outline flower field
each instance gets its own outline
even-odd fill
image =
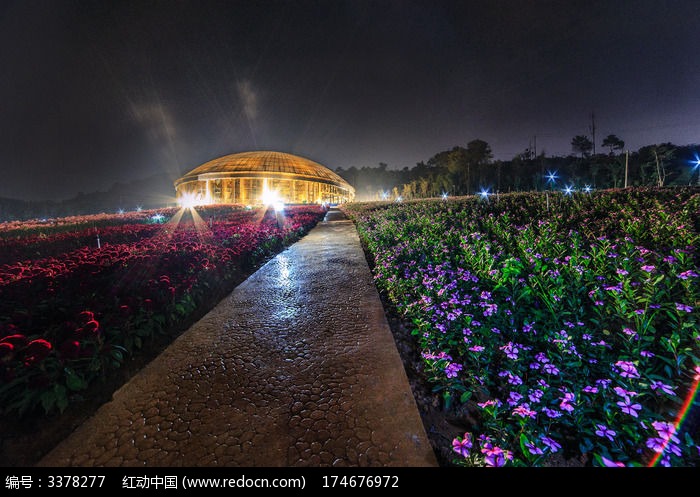
[[[397,203],[382,202],[350,204],[342,208],[356,222],[362,241],[371,257],[377,285],[411,330],[420,350],[424,374],[442,400],[442,409],[459,420],[464,433],[452,441],[453,464],[468,466],[552,466],[563,459],[587,466],[696,466],[700,458],[700,411],[696,397],[700,375],[700,252],[700,189],[689,187],[666,189],[629,189],[567,195],[551,192],[466,197]]]
[[[42,411],[46,414],[64,411],[73,398],[95,381],[120,368],[128,358],[135,356],[155,338],[173,334],[177,324],[187,320],[201,307],[210,307],[232,290],[237,276],[301,237],[322,219],[326,211],[320,206],[288,206],[282,215],[271,210],[219,205],[199,208],[195,211],[172,209],[111,215],[82,216],[55,220],[0,224],[0,414],[11,416]]]

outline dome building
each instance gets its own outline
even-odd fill
[[[355,189],[336,173],[324,166],[308,159],[290,154],[271,151],[251,151],[227,155],[207,162],[195,168],[174,182],[178,202],[182,205],[195,205],[224,203],[247,204],[266,204],[277,202],[292,204],[317,203],[344,203],[354,200]]]

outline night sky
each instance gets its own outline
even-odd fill
[[[340,1],[126,1],[0,0],[0,197],[58,201],[82,192],[104,191],[114,184],[161,173],[172,179],[206,161],[227,154],[251,150],[275,150],[301,155],[334,169],[388,164],[390,168],[412,167],[440,152],[479,138],[489,143],[496,159],[508,160],[535,143],[547,156],[572,154],[571,137],[581,134],[590,136],[591,114],[595,115],[596,149],[602,151],[601,140],[612,132],[624,140],[630,152],[654,143],[694,144],[700,142],[700,7],[699,1],[626,0]]]

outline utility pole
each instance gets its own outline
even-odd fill
[[[629,153],[628,149],[625,153],[625,178],[624,187],[627,188],[628,184],[628,165]]]
[[[596,153],[596,149],[595,128],[595,117],[593,111],[591,114],[591,122],[590,131],[592,136],[593,150],[593,155],[597,154]]]
[[[533,138],[534,140],[534,158],[538,157],[537,156],[537,149],[536,136],[535,134]]]

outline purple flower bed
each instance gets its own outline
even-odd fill
[[[463,417],[467,431],[452,442],[456,464],[468,466],[541,466],[553,464],[554,456],[598,466],[695,466],[699,459],[696,394],[700,377],[699,285],[700,193],[697,188],[618,190],[570,196],[532,193],[501,195],[498,201],[470,197],[402,203],[351,204],[344,209],[355,221],[364,243],[374,259],[376,283],[409,324],[421,350],[428,379],[443,398],[445,409]]]

